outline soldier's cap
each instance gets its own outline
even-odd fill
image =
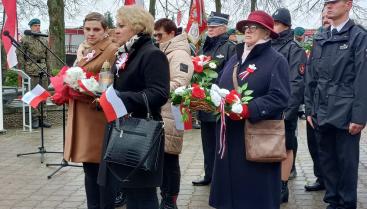
[[[215,26],[228,25],[229,17],[229,15],[221,13],[215,12],[211,12],[210,16],[208,17],[207,24],[209,26]]]
[[[37,18],[35,18],[31,20],[30,21],[28,24],[30,27],[35,24],[41,24],[41,21]]]
[[[227,31],[228,35],[234,35],[236,33],[236,29],[232,28]]]
[[[296,36],[300,36],[304,35],[305,31],[305,29],[301,27],[296,27],[294,30],[294,35]]]
[[[272,16],[274,20],[275,21],[279,22],[285,25],[290,27],[292,25],[291,22],[291,18],[290,11],[288,9],[284,8],[280,8],[276,10]]]

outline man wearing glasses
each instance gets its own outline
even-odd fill
[[[229,40],[229,36],[227,32],[227,28],[229,17],[229,15],[219,13],[215,12],[212,12],[208,19],[208,28],[207,37],[202,48],[199,53],[208,56],[218,61],[217,69],[218,77],[218,82],[222,72],[221,72],[225,64],[235,53],[235,44]],[[213,170],[215,154],[216,140],[216,117],[214,114],[201,111],[198,112],[198,117],[201,122],[201,132],[202,142],[204,157],[204,166],[205,174],[204,178],[192,182],[194,186],[202,186],[209,185],[211,182]]]
[[[349,13],[352,8],[353,0],[324,0],[327,16],[331,21],[331,27],[316,36],[306,71],[306,79],[305,98],[307,122],[315,129],[319,144],[319,155],[326,192],[323,200],[330,205],[326,209],[357,209],[357,191],[359,156],[359,147],[361,132],[364,128],[367,120],[367,95],[365,91],[367,87],[367,32],[363,27],[356,24],[349,17]]]

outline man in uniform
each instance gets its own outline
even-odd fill
[[[272,40],[272,47],[283,55],[287,60],[289,64],[290,70],[289,74],[291,90],[291,95],[288,106],[284,113],[285,117],[286,142],[287,158],[282,163],[282,173],[281,202],[286,202],[288,199],[289,190],[288,189],[288,181],[294,160],[298,145],[296,132],[298,120],[298,111],[299,107],[303,101],[304,93],[304,72],[307,59],[306,54],[302,47],[294,40],[294,34],[291,28],[291,16],[289,10],[285,8],[279,8],[272,16],[274,20],[274,30],[279,34],[279,38]]]
[[[367,95],[365,91],[367,87],[367,31],[361,26],[355,24],[353,20],[349,19],[349,13],[352,8],[353,0],[324,0],[328,18],[332,20],[330,28],[316,37],[310,57],[306,74],[306,85],[305,98],[307,121],[315,128],[319,144],[320,162],[326,190],[324,201],[329,204],[327,209],[357,209],[357,190],[359,155],[359,146],[361,134],[367,120]]]
[[[47,60],[48,56],[48,52],[46,48],[39,41],[39,40],[43,42],[48,47],[48,40],[44,37],[28,35],[25,35],[21,40],[20,44],[23,51],[30,57],[42,68],[47,71],[50,69]],[[41,71],[36,64],[35,64],[19,51],[17,49],[17,55],[18,61],[21,66],[21,68],[25,70],[25,73],[29,75],[31,79],[31,88],[34,88],[39,82],[39,73]],[[28,24],[32,32],[36,33],[40,33],[40,20],[34,17]],[[40,110],[35,108],[32,115],[32,128],[37,128],[41,125],[39,122]],[[46,75],[43,75],[42,80],[42,85],[46,90],[48,86],[48,79]],[[43,127],[48,128],[52,126],[44,118],[43,123]],[[46,117],[46,112],[44,112],[44,117]]]
[[[229,15],[219,13],[215,12],[212,12],[207,21],[208,23],[208,28],[207,37],[202,48],[199,53],[210,57],[218,62],[216,70],[218,74],[218,81],[222,72],[221,72],[225,64],[235,53],[235,44],[229,40],[229,36],[227,32],[227,28],[229,17]],[[201,122],[201,133],[204,157],[204,166],[205,174],[204,178],[192,182],[194,186],[202,186],[207,185],[211,183],[215,156],[216,140],[216,117],[214,114],[201,111],[199,111],[198,118]]]
[[[315,136],[315,132],[314,130],[309,123],[306,123],[307,142],[309,150],[314,166],[313,165],[314,174],[316,177],[316,181],[312,183],[307,183],[305,186],[305,190],[308,191],[317,191],[324,190],[325,188],[323,181],[323,176],[321,170],[319,156],[319,150],[318,146],[317,137]],[[326,17],[327,13],[327,11],[325,7],[324,8],[322,14],[322,25],[316,33],[315,36],[329,29],[331,21]]]

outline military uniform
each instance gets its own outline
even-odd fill
[[[198,111],[198,118],[201,122],[201,135],[203,147],[204,159],[204,169],[205,171],[204,184],[193,182],[194,185],[207,185],[211,180],[213,171],[215,155],[216,123],[216,117],[214,114],[201,111]],[[218,62],[217,67],[218,78],[217,81],[220,79],[224,66],[235,53],[235,44],[227,39],[229,38],[228,33],[223,34],[215,37],[207,37],[202,48],[200,49],[199,54],[203,54],[209,56]],[[208,26],[212,26],[227,25],[229,16],[228,15],[212,12],[208,20]]]
[[[305,94],[306,114],[312,118],[316,127],[316,131],[319,142],[319,155],[326,191],[324,201],[329,204],[329,209],[340,208],[356,209],[357,200],[357,188],[359,153],[359,145],[361,133],[354,135],[349,134],[349,127],[350,123],[365,125],[367,118],[367,95],[364,91],[367,87],[367,32],[362,27],[355,24],[353,20],[348,20],[344,26],[339,30],[330,28],[326,31],[315,36],[313,48],[308,63],[306,73],[306,85]]]
[[[39,40],[47,46],[48,44],[47,38],[43,37],[39,37],[29,35],[25,35],[21,40],[20,45],[23,52],[24,52],[38,64],[44,70],[49,73],[50,69],[48,63],[48,52],[45,46],[40,43]],[[31,79],[31,88],[33,89],[39,82],[39,72],[41,72],[38,66],[28,59],[28,57],[23,54],[18,50],[16,51],[18,62],[27,75],[29,75]],[[32,116],[35,124],[36,122],[40,112],[40,108],[33,110]],[[48,89],[48,79],[46,75],[43,75],[42,80],[42,84],[43,88]],[[34,24],[40,24],[39,19],[33,19],[29,22],[29,26],[32,26]],[[44,117],[46,117],[47,113],[45,110]],[[36,125],[34,128],[38,127]]]

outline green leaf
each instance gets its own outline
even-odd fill
[[[244,93],[245,96],[248,96],[252,94],[253,92],[253,90],[246,90]]]
[[[208,69],[207,69],[203,71],[206,76],[210,78],[217,78],[218,77],[218,73],[212,70]]]
[[[242,98],[241,101],[244,102],[248,102],[254,98],[251,96],[246,96]]]

